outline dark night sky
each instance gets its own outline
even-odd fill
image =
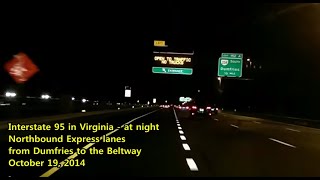
[[[296,96],[320,81],[312,73],[318,72],[319,66],[316,46],[319,50],[319,35],[320,29],[319,22],[316,17],[319,17],[319,6],[301,8],[293,12],[278,14],[282,10],[295,5],[281,4],[277,5],[245,4],[237,4],[227,3],[223,5],[211,6],[202,2],[169,3],[165,1],[160,1],[147,4],[137,3],[127,3],[115,5],[71,4],[40,4],[41,8],[30,5],[1,6],[0,55],[0,66],[10,59],[12,55],[20,51],[27,53],[40,68],[40,72],[24,85],[24,90],[30,94],[38,94],[45,91],[58,95],[66,93],[78,96],[102,96],[107,98],[122,97],[125,85],[133,86],[133,96],[149,98],[161,96],[171,98],[182,95],[189,95],[199,88],[204,89],[209,92],[215,92],[217,61],[222,52],[240,52],[254,61],[264,66],[263,73],[265,73],[263,82],[267,98],[271,96],[276,97],[274,89],[276,87],[286,95],[286,87],[290,91],[299,84],[301,90],[297,90],[290,96]],[[195,50],[194,64],[195,71],[193,76],[182,76],[156,75],[151,73],[153,43],[153,39],[164,39],[170,42],[169,46],[180,46],[190,47]],[[0,87],[2,92],[11,87],[15,87],[14,82],[2,68],[0,72]],[[312,83],[304,83],[304,78],[308,79]],[[275,62],[279,65],[282,69],[274,67]],[[304,69],[311,69],[307,73]],[[287,77],[289,71],[292,76]]]

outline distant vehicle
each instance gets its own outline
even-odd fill
[[[165,108],[170,108],[170,105],[160,105],[160,107]]]
[[[181,106],[180,109],[183,110],[189,110],[191,108],[188,106]]]
[[[196,101],[198,102],[194,102],[190,109],[190,112],[191,116],[195,116],[210,117],[210,116],[218,114],[218,108],[209,103],[207,103],[204,101]]]
[[[181,110],[190,110],[191,109],[191,105],[193,104],[189,103],[186,103],[181,105],[180,105],[177,107]]]

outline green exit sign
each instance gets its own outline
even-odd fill
[[[181,102],[190,102],[192,99],[193,98],[187,97],[180,97],[179,100]]]
[[[188,75],[192,75],[193,71],[193,69],[191,68],[178,68],[162,67],[152,67],[152,71],[153,73],[168,74],[175,74]]]
[[[242,68],[243,60],[238,58],[234,58],[226,57],[228,58],[220,57],[218,63],[218,76],[227,77],[241,77],[242,75]]]
[[[222,53],[222,56],[220,57],[227,58],[236,58],[243,59],[243,54],[239,53]]]

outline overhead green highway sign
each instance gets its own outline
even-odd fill
[[[192,99],[193,98],[187,97],[180,97],[179,100],[181,102],[190,102]]]
[[[220,57],[227,58],[234,58],[243,59],[243,54],[239,53],[222,53],[222,56]]]
[[[152,67],[152,71],[153,73],[168,74],[175,74],[188,75],[192,75],[193,71],[193,69],[191,68],[179,68],[163,67]]]
[[[227,77],[241,77],[242,75],[242,68],[243,60],[238,58],[234,58],[226,57],[227,58],[221,57],[218,62],[218,76]]]

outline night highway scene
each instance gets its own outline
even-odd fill
[[[188,1],[121,1],[93,3],[77,1],[64,3],[40,1],[8,4],[1,4],[0,19],[0,129],[1,178],[72,177],[234,177],[320,177],[320,3],[283,3]]]

